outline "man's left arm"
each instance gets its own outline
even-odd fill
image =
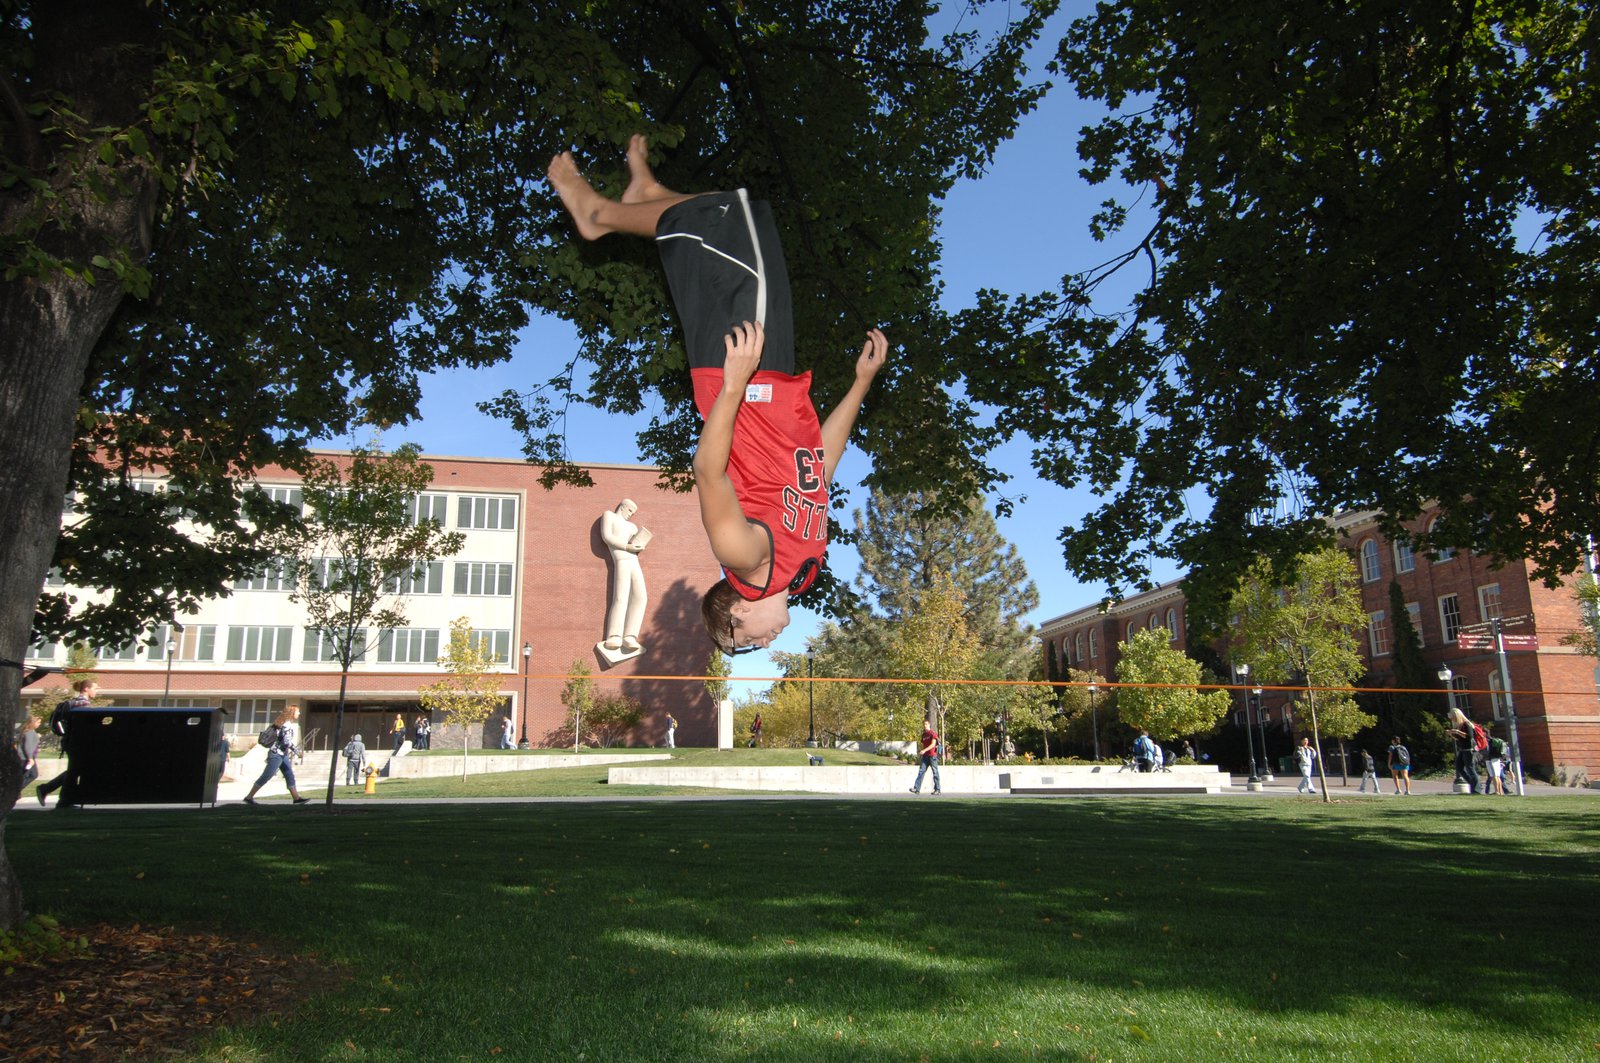
[[[855,379],[850,389],[821,426],[825,465],[825,480],[831,484],[835,470],[846,447],[861,407],[876,374],[886,362],[887,342],[883,333],[876,328],[869,332],[857,362]]]

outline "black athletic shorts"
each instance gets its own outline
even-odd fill
[[[792,300],[781,243],[767,202],[751,200],[745,190],[700,195],[668,208],[658,222],[656,240],[683,331],[691,368],[722,368],[726,358],[724,339],[737,324],[760,321],[766,337],[759,369],[794,374],[795,357]]]

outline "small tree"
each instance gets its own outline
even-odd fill
[[[569,669],[569,677],[564,686],[560,699],[567,712],[567,719],[572,728],[574,752],[578,750],[583,732],[584,722],[595,703],[594,683],[590,667],[582,659],[575,659]]]
[[[1121,720],[1130,727],[1146,730],[1159,741],[1169,741],[1178,737],[1208,732],[1227,714],[1230,698],[1226,690],[1201,691],[1197,688],[1203,682],[1202,665],[1171,645],[1169,633],[1163,627],[1138,631],[1119,647],[1121,656],[1116,669],[1118,682],[1125,684],[1151,684],[1147,686],[1122,686],[1117,694]]]
[[[642,720],[644,713],[643,705],[636,699],[622,693],[608,692],[596,696],[589,711],[590,727],[600,748],[608,748],[622,741]]]
[[[310,511],[302,529],[279,542],[287,561],[271,565],[277,575],[287,566],[295,588],[290,598],[305,605],[308,630],[318,633],[322,659],[339,662],[340,684],[331,748],[336,751],[342,747],[342,726],[351,664],[366,654],[368,628],[391,629],[406,625],[403,601],[414,580],[427,578],[426,565],[461,548],[465,536],[444,531],[438,520],[418,518],[413,499],[432,482],[432,468],[419,460],[420,448],[406,443],[388,455],[377,445],[354,448],[346,472],[331,460],[314,461],[303,482],[303,498]],[[334,803],[339,757],[331,758],[326,804]]]
[[[1255,562],[1231,599],[1230,611],[1236,618],[1237,658],[1249,663],[1258,682],[1286,683],[1295,675],[1304,682],[1324,801],[1329,800],[1320,745],[1322,729],[1319,713],[1325,703],[1340,716],[1345,710],[1335,707],[1339,696],[1314,689],[1351,687],[1364,671],[1357,635],[1367,621],[1361,602],[1359,575],[1351,557],[1332,546],[1298,555],[1292,570],[1277,573],[1265,558]],[[1361,712],[1369,724],[1375,719]]]
[[[947,749],[952,742],[971,742],[982,734],[981,708],[958,687],[941,685],[940,681],[968,678],[981,653],[976,639],[972,636],[964,616],[965,601],[949,575],[940,572],[933,575],[929,586],[919,594],[912,609],[904,615],[890,647],[891,665],[900,677],[936,681],[922,689],[921,698],[927,715],[946,742]]]
[[[452,622],[448,651],[438,663],[450,673],[448,677],[419,690],[419,701],[426,710],[443,713],[448,722],[461,726],[463,734],[463,780],[467,776],[468,756],[467,732],[473,724],[482,724],[504,702],[499,692],[499,678],[494,672],[496,661],[482,641],[473,637],[470,617],[463,616]]]

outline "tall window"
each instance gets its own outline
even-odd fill
[[[1447,643],[1456,642],[1462,623],[1458,595],[1452,594],[1443,596],[1438,599],[1438,605],[1443,641]]]
[[[1470,695],[1470,680],[1465,676],[1459,674],[1452,677],[1448,698],[1449,704],[1448,708],[1458,708],[1464,713],[1470,716],[1471,712]]]
[[[1131,621],[1126,625],[1125,634],[1125,639],[1130,642],[1139,629],[1138,621]]]
[[[1488,686],[1491,694],[1492,711],[1494,719],[1499,720],[1505,716],[1505,696],[1500,674],[1498,669],[1490,669]]]
[[[1074,636],[1074,658],[1077,663],[1081,664],[1085,661],[1084,642],[1084,635],[1080,632]]]
[[[460,595],[485,596],[511,596],[513,592],[513,565],[509,563],[456,562],[454,576],[454,593]]]
[[[228,631],[227,660],[237,662],[265,661],[263,662],[289,661],[291,657],[293,626],[232,626]]]
[[[1385,610],[1379,610],[1368,615],[1369,648],[1373,657],[1388,655],[1392,648],[1392,637],[1391,626]]]
[[[472,629],[471,636],[473,642],[485,653],[498,663],[508,663],[510,659],[510,649],[511,633],[509,629]]]
[[[1360,560],[1363,582],[1373,582],[1378,580],[1381,575],[1378,544],[1372,538],[1362,541],[1360,548]]]
[[[381,630],[378,640],[378,662],[383,663],[436,663],[439,658],[439,631],[435,629],[409,628],[398,628]]]
[[[511,530],[516,528],[517,498],[507,496],[473,496],[463,495],[458,500],[458,513],[457,528],[462,529]]]
[[[1406,604],[1406,608],[1412,627],[1416,634],[1419,646],[1425,645],[1422,621],[1422,612],[1420,603],[1411,602]]]
[[[1500,587],[1498,583],[1477,587],[1477,596],[1481,619],[1488,620],[1503,616]]]
[[[1166,613],[1166,626],[1169,632],[1169,641],[1175,642],[1178,638],[1177,615],[1175,608],[1169,608]]]
[[[408,523],[416,525],[432,519],[442,527],[446,524],[447,510],[447,495],[440,493],[422,493],[407,499],[405,516]]]
[[[1415,557],[1413,548],[1409,542],[1401,540],[1396,540],[1393,545],[1395,556],[1397,573],[1405,573],[1415,571]]]
[[[1092,660],[1098,658],[1098,630],[1092,629],[1088,633],[1089,656]]]
[[[1440,545],[1435,547],[1433,555],[1433,563],[1438,564],[1448,562],[1455,556],[1455,548],[1445,545]],[[1434,533],[1439,521],[1435,519],[1430,523],[1428,528],[1430,535]]]

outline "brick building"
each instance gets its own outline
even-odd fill
[[[1594,660],[1563,644],[1563,637],[1586,623],[1573,590],[1578,580],[1595,578],[1587,573],[1572,576],[1557,589],[1532,579],[1528,562],[1498,566],[1465,550],[1422,554],[1381,534],[1373,512],[1351,511],[1331,520],[1339,544],[1357,563],[1367,628],[1362,635],[1363,655],[1370,669],[1360,685],[1379,688],[1395,686],[1392,664],[1394,619],[1390,614],[1390,581],[1397,581],[1432,674],[1449,669],[1449,693],[1439,678],[1441,716],[1453,704],[1477,720],[1496,723],[1496,733],[1507,736],[1506,718],[1514,709],[1524,766],[1543,775],[1556,766],[1584,768],[1591,778],[1600,776],[1600,672]],[[1058,664],[1114,678],[1120,643],[1142,628],[1164,626],[1177,649],[1189,650],[1182,581],[1175,581],[1107,606],[1088,605],[1041,623],[1040,637],[1055,648]],[[1507,654],[1511,696],[1502,687],[1489,625],[1498,616],[1510,641]],[[1265,725],[1292,726],[1293,703],[1268,695],[1261,706]],[[1411,530],[1427,531],[1432,516],[1423,516]],[[1235,725],[1242,724],[1242,708],[1232,714]]]
[[[648,678],[704,674],[711,646],[699,622],[699,598],[721,576],[704,538],[695,495],[661,489],[654,466],[586,465],[594,486],[541,488],[538,469],[521,460],[424,456],[435,472],[432,486],[416,499],[417,512],[467,536],[461,552],[420,570],[404,600],[408,623],[402,629],[368,632],[368,652],[351,669],[344,734],[357,730],[382,748],[395,713],[412,722],[420,712],[416,691],[442,677],[437,659],[448,645],[450,622],[467,615],[479,640],[492,648],[504,673],[500,687],[517,736],[538,747],[559,740],[566,716],[560,693],[573,661],[584,661],[595,674],[597,691],[619,691],[641,700],[647,714],[633,738],[640,745],[659,741],[667,711],[679,719],[679,745],[716,745],[716,713],[701,683]],[[278,710],[297,703],[313,748],[326,748],[339,689],[339,671],[296,603],[282,574],[271,566],[253,579],[240,581],[230,596],[211,600],[170,628],[160,624],[126,645],[98,649],[101,695],[115,705],[219,705],[227,710],[225,730],[252,737]],[[610,554],[600,537],[600,518],[625,497],[639,505],[633,521],[654,535],[640,557],[649,599],[641,630],[642,653],[612,665],[597,652],[609,601]],[[299,482],[293,474],[266,469],[257,480],[282,501],[299,501]],[[65,664],[65,647],[41,642],[29,648],[28,664]],[[500,725],[492,719],[479,735],[435,734],[436,745],[484,744]],[[23,692],[26,698],[65,680],[52,675]],[[161,478],[149,477],[148,490],[162,490]]]

